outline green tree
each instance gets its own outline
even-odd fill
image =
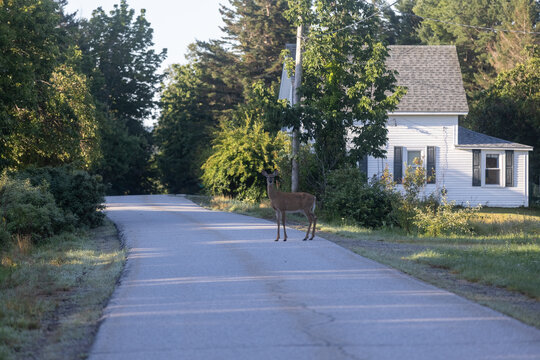
[[[333,1],[325,0],[316,0],[313,4],[293,2],[289,15],[292,21],[298,19],[309,22],[310,26],[305,44],[302,86],[299,90],[302,101],[302,115],[299,122],[292,123],[292,127],[302,127],[307,131],[307,135],[315,140],[314,148],[319,160],[322,175],[349,162],[354,162],[367,155],[378,157],[384,156],[384,145],[388,139],[386,127],[387,113],[395,108],[404,92],[402,88],[396,88],[394,74],[386,69],[385,60],[388,54],[386,47],[378,38],[378,25],[373,6],[360,1],[346,0]]]
[[[86,78],[75,70],[75,64],[79,58],[79,53],[73,45],[68,28],[72,26],[72,17],[63,13],[64,1],[42,0],[8,0],[0,3],[0,67],[3,71],[0,80],[0,169],[8,167],[17,169],[32,165],[55,165],[71,162],[88,167],[96,158],[95,148],[97,143],[95,129],[93,100],[88,91]]]
[[[158,54],[152,48],[153,30],[146,18],[144,9],[137,17],[134,10],[129,8],[127,2],[123,0],[108,14],[101,8],[95,10],[91,18],[81,24],[79,44],[84,55],[82,67],[91,80],[92,93],[99,104],[98,108],[101,112],[102,160],[93,170],[102,175],[106,183],[110,184],[110,193],[138,193],[151,191],[150,172],[150,162],[152,148],[151,135],[144,127],[143,120],[152,116],[156,103],[154,97],[162,77],[157,71],[166,54],[165,48]]]
[[[120,119],[114,117],[114,115],[103,110],[99,113],[100,121],[100,132],[102,157],[100,162],[94,167],[94,171],[103,176],[103,181],[107,186],[107,193],[113,195],[136,194],[147,193],[153,190],[153,186],[152,177],[156,175],[152,172],[151,155],[151,133],[145,131],[138,134],[133,134],[126,123]]]
[[[277,169],[278,160],[288,149],[287,143],[289,138],[281,132],[274,136],[264,131],[262,122],[249,116],[245,116],[243,126],[233,126],[229,123],[223,123],[213,143],[213,153],[202,166],[203,172],[202,178],[204,186],[211,194],[237,197],[241,200],[258,201],[266,195],[264,178],[259,174],[264,169]]]
[[[16,135],[11,138],[10,143],[13,148],[19,150],[14,155],[14,160],[17,168],[23,168],[28,165],[45,166],[53,166],[70,163],[76,163],[79,167],[88,168],[94,164],[99,158],[99,153],[96,116],[93,100],[86,83],[86,77],[75,72],[72,67],[65,65],[60,65],[52,73],[46,87],[43,91],[44,98],[37,109],[19,109],[17,116],[18,123]]]
[[[466,120],[466,125],[476,130],[493,136],[535,147],[530,157],[530,179],[536,183],[540,183],[540,111],[540,55],[537,49],[535,55],[523,64],[519,64],[509,71],[500,73],[492,86],[482,93],[479,100],[471,110]]]
[[[497,72],[503,70],[497,63],[502,60],[497,58],[502,54],[506,56],[519,54],[516,48],[522,49],[534,39],[524,34],[506,34],[502,32],[485,31],[477,28],[459,25],[462,24],[480,27],[497,28],[524,31],[534,31],[534,26],[538,17],[538,2],[530,0],[514,0],[510,1],[502,0],[451,0],[442,2],[434,0],[418,0],[414,9],[414,13],[427,18],[439,20],[435,21],[427,19],[422,22],[418,34],[423,43],[430,44],[456,44],[463,74],[465,87],[470,97],[474,97],[474,93],[488,87],[497,76]],[[503,61],[515,64],[523,59],[511,61],[507,58]]]
[[[480,89],[488,81],[493,72],[489,62],[489,56],[486,50],[489,44],[493,43],[496,37],[495,33],[487,31],[479,31],[478,29],[428,20],[424,20],[419,30],[419,36],[425,44],[456,44],[464,78],[465,86],[469,94]],[[419,0],[414,8],[414,12],[421,16],[442,21],[476,26],[493,27],[497,26],[503,15],[501,4],[502,0],[493,1],[489,0],[453,0],[442,2],[431,0]]]
[[[262,122],[264,130],[274,135],[282,129],[286,123],[292,121],[292,118],[295,114],[288,110],[286,99],[279,100],[275,98],[278,91],[278,83],[273,83],[268,87],[262,80],[258,80],[249,87],[246,92],[246,100],[235,109],[233,113],[232,122],[239,126],[244,126],[244,117],[249,117],[258,119]]]
[[[190,63],[198,68],[200,82],[199,86],[205,107],[210,111],[212,117],[216,124],[221,120],[225,118],[230,118],[231,111],[234,107],[243,102],[243,86],[240,75],[239,66],[239,60],[237,56],[226,48],[226,42],[219,40],[211,40],[207,42],[198,41],[190,45],[187,57]]]
[[[280,54],[286,43],[292,41],[295,36],[295,30],[292,25],[284,16],[288,8],[287,0],[230,0],[230,8],[222,5],[220,11],[225,25],[223,29],[227,35],[226,39],[230,42],[234,49],[239,52],[240,60],[240,75],[243,79],[244,84],[248,89],[253,81],[262,79],[265,85],[269,86],[278,80],[281,74],[282,66]]]
[[[168,71],[169,82],[163,91],[161,99],[162,108],[161,115],[154,130],[155,143],[158,147],[157,161],[162,183],[171,193],[191,193],[200,191],[199,179],[202,173],[200,168],[210,147],[213,132],[216,128],[212,120],[211,114],[204,105],[206,99],[203,95],[201,75],[201,69],[195,65],[190,64],[186,65],[173,65]]]
[[[534,55],[534,45],[539,46],[540,42],[534,34],[528,33],[535,30],[540,16],[540,2],[531,0],[514,0],[504,4],[504,12],[507,16],[503,20],[501,26],[506,29],[513,30],[512,32],[501,31],[497,32],[497,37],[494,43],[489,45],[488,49],[490,56],[490,63],[498,75],[504,71],[509,71],[517,65],[525,62]]]
[[[104,104],[118,117],[128,118],[131,122],[139,122],[151,116],[156,104],[154,98],[162,77],[158,72],[160,66],[166,55],[166,48],[157,54],[153,48],[153,30],[146,19],[144,8],[135,18],[135,11],[129,7],[126,1],[122,0],[119,5],[115,5],[113,10],[108,15],[101,7],[93,11],[91,19],[82,23],[81,49],[86,56],[84,67],[86,72],[92,76],[92,91],[97,100]],[[139,126],[135,125],[135,132],[139,130]]]
[[[394,10],[393,7],[389,7],[385,1],[380,0],[377,1],[379,8],[383,8],[381,21],[382,23],[382,30],[381,28],[382,39],[392,45],[413,45],[420,44],[421,40],[418,36],[417,32],[421,22],[421,19],[415,16],[413,9],[417,1],[418,0],[400,0],[394,6],[397,11]]]

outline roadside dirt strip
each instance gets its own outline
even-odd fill
[[[288,229],[288,242],[275,242],[275,223],[235,214],[204,210],[183,197],[161,196],[107,197],[107,215],[121,228],[128,250],[128,259],[123,278],[107,308],[90,355],[90,360],[113,359],[330,359],[540,359],[540,331],[494,311],[422,282],[355,254],[317,236],[313,241],[301,241],[304,232]]]

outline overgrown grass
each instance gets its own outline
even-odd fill
[[[103,307],[113,290],[123,265],[125,255],[117,239],[116,230],[113,224],[109,223],[90,232],[66,233],[52,237],[44,245],[34,246],[29,240],[21,239],[9,250],[1,253],[0,277],[0,359],[53,358],[74,358],[83,357],[87,346],[91,344],[92,332],[100,317]]]
[[[512,244],[498,245],[490,244],[469,246],[465,248],[447,247],[422,251],[412,255],[408,259],[447,269],[453,272],[458,273],[469,281],[479,282],[518,291],[540,300],[540,244]]]
[[[515,317],[534,326],[540,327],[540,316],[538,312],[540,296],[540,209],[522,209],[482,208],[471,220],[472,234],[431,237],[407,234],[399,228],[367,229],[344,220],[329,222],[320,217],[318,223],[318,231],[324,232],[328,238],[362,255],[391,266],[436,285],[444,287]],[[225,198],[191,197],[193,201],[210,208],[225,211],[231,211],[264,218],[273,218],[274,214],[267,201],[261,204],[245,203]],[[480,296],[460,287],[449,278],[457,278],[525,294],[534,303],[532,308],[528,305],[521,306],[502,298],[496,293]],[[307,226],[302,216],[290,217],[292,221]]]
[[[540,209],[526,209],[522,208],[512,209],[490,208],[483,208],[472,222],[474,232],[479,235],[496,236],[509,234],[518,237],[527,237],[536,238],[540,237]]]

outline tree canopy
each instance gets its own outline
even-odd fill
[[[20,169],[32,165],[44,166],[76,162],[81,167],[89,168],[99,156],[93,99],[89,92],[87,78],[76,69],[81,56],[76,47],[69,31],[72,26],[72,17],[63,13],[64,1],[42,0],[8,0],[0,3],[0,67],[3,71],[0,80],[0,169]]]
[[[102,8],[96,9],[89,20],[82,21],[80,28],[79,42],[83,55],[82,68],[90,79],[92,94],[98,104],[99,116],[101,123],[100,129],[102,158],[92,170],[102,175],[104,180],[109,186],[109,192],[115,194],[152,192],[152,182],[150,178],[154,176],[151,170],[152,140],[151,134],[143,125],[144,119],[152,116],[157,104],[154,98],[163,76],[157,72],[166,55],[165,49],[158,53],[153,48],[153,30],[146,19],[144,8],[137,17],[134,10],[130,9],[126,1],[122,0],[108,15]]]
[[[296,17],[309,22],[309,28],[305,43],[302,86],[299,90],[302,110],[301,122],[290,124],[294,127],[307,129],[307,135],[315,140],[315,149],[321,162],[323,173],[351,161],[354,163],[364,156],[371,155],[378,157],[384,156],[383,146],[387,140],[386,120],[388,111],[394,110],[405,90],[396,87],[394,74],[386,69],[385,62],[387,50],[378,33],[379,25],[373,5],[351,0],[330,1],[324,0],[315,0],[311,7],[299,2],[290,12],[292,22]]]

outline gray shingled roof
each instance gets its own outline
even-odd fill
[[[408,88],[407,93],[402,99],[395,112],[431,112],[468,113],[468,107],[465,92],[463,86],[461,71],[455,46],[444,45],[440,46],[412,45],[395,45],[389,47],[389,56],[386,61],[388,68],[397,71],[397,84]]]
[[[495,148],[514,149],[531,150],[534,148],[530,146],[512,142],[494,137],[479,133],[459,126],[458,129],[458,143],[457,147],[468,148]]]
[[[407,93],[402,99],[395,113],[404,112],[467,113],[468,107],[463,86],[461,71],[455,46],[447,45],[436,46],[426,45],[394,45],[389,47],[389,56],[386,61],[388,68],[398,71],[397,84],[408,88]],[[291,84],[284,69],[282,76],[282,83],[280,89],[280,98],[289,98]],[[295,57],[296,44],[287,44],[286,48],[290,50],[292,56]]]

